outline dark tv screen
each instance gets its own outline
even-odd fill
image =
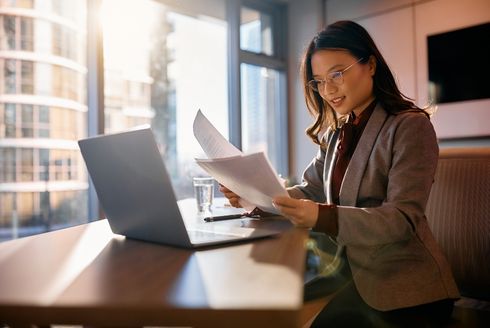
[[[429,92],[429,99],[435,103],[446,103],[470,100],[490,98],[490,23],[470,27],[440,34],[429,36],[427,40],[428,46]]]

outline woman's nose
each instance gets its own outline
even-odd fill
[[[325,87],[327,94],[331,94],[337,91],[338,90],[338,86],[335,83],[331,82],[330,83],[326,83]]]
[[[322,86],[322,90],[321,88],[322,94],[327,95],[335,93],[337,90],[337,86],[333,83],[323,83]]]

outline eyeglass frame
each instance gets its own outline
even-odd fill
[[[360,59],[345,68],[345,69],[338,71],[331,72],[327,74],[328,76],[337,75],[337,76],[333,78],[331,77],[321,80],[313,79],[309,81],[308,80],[307,86],[314,91],[319,92],[320,89],[322,89],[329,83],[336,85],[342,85],[344,81],[344,73],[354,66],[355,65],[362,61],[364,58],[361,57]],[[334,79],[337,78],[342,78],[341,82],[335,82]],[[319,87],[320,82],[323,86],[324,87]]]

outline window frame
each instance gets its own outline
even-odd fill
[[[276,120],[279,126],[288,128],[287,81],[288,74],[287,55],[287,4],[270,0],[266,2],[257,0],[226,0],[225,5],[225,12],[228,29],[227,33],[228,63],[228,99],[229,141],[240,149],[242,145],[241,138],[242,133],[241,112],[241,64],[248,64],[276,70],[280,73],[279,92],[276,96],[276,102],[280,109],[277,114]],[[91,136],[103,134],[105,125],[104,82],[103,43],[101,24],[98,13],[103,0],[87,0],[87,97],[88,113],[87,124],[88,130],[86,135]],[[240,24],[242,7],[248,8],[262,12],[270,16],[273,22],[273,55],[260,54],[240,49]],[[288,135],[287,128],[279,129],[281,135],[277,136],[276,148],[280,153],[278,173],[287,176],[289,172]],[[89,179],[88,201],[89,211],[88,209],[89,221],[101,217],[102,213],[92,181]],[[167,1],[155,0],[164,3]]]
[[[288,115],[289,111],[287,99],[287,81],[288,75],[287,54],[287,5],[271,1],[267,2],[255,0],[232,0],[227,2],[227,9],[226,14],[228,22],[228,44],[229,56],[228,60],[229,100],[229,134],[230,142],[242,150],[242,126],[241,119],[242,115],[241,104],[241,64],[247,64],[276,70],[280,73],[279,92],[276,96],[276,102],[280,109],[277,114],[276,121],[280,127],[288,127]],[[270,16],[272,21],[273,56],[241,49],[240,42],[241,11],[243,7],[258,11]],[[279,129],[281,135],[277,135],[275,148],[279,150],[279,154],[277,172],[285,177],[289,174],[288,133],[286,129]],[[277,31],[286,31],[286,33],[281,33]]]

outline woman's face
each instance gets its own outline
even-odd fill
[[[357,116],[365,109],[374,98],[373,89],[373,78],[376,66],[373,56],[364,64],[360,62],[356,63],[359,59],[355,57],[345,50],[318,50],[311,56],[311,65],[314,80],[323,81],[328,81],[318,84],[318,91],[323,99],[334,109],[337,114],[343,115],[348,114],[353,111]],[[342,71],[347,68],[354,63],[354,65],[342,73],[341,83],[335,83],[338,78],[332,79],[335,76],[330,73]]]

